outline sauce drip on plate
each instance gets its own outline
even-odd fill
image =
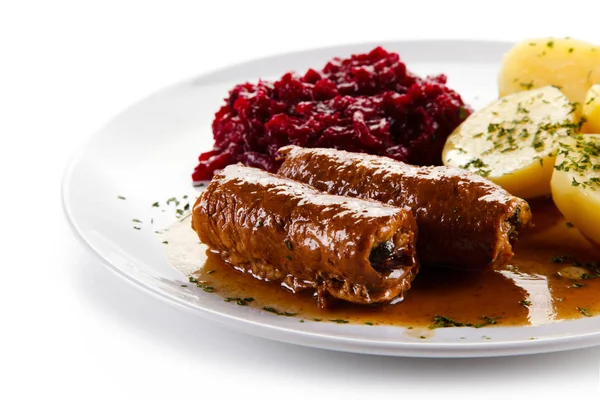
[[[319,309],[311,293],[294,294],[277,284],[257,280],[238,271],[201,245],[186,220],[177,224],[169,230],[168,256],[173,266],[187,275],[191,273],[200,286],[198,290],[208,287],[213,293],[235,304],[262,309],[300,320],[316,320],[374,325],[393,325],[411,327],[427,327],[436,324],[467,324],[474,326],[541,325],[560,320],[600,315],[600,276],[596,277],[593,262],[600,261],[600,249],[596,248],[562,217],[549,199],[531,201],[534,227],[523,232],[515,249],[515,255],[509,264],[497,270],[479,273],[465,272],[443,268],[422,267],[405,299],[395,304],[368,306],[337,302],[327,309]]]

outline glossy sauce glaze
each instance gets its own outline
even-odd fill
[[[522,233],[513,258],[509,264],[499,270],[477,273],[439,268],[422,268],[403,301],[396,304],[368,306],[340,302],[332,303],[329,309],[319,309],[314,298],[307,294],[293,294],[275,283],[260,281],[240,272],[198,243],[196,236],[186,221],[170,230],[169,258],[174,266],[186,273],[196,270],[192,275],[199,286],[233,303],[262,309],[300,320],[317,320],[347,323],[417,327],[463,324],[478,326],[541,325],[555,321],[600,315],[600,279],[592,262],[600,261],[600,252],[563,218],[549,199],[531,202],[535,226]]]
[[[318,191],[308,185],[261,170],[241,165],[230,165],[217,173],[192,207],[192,227],[197,233],[200,241],[219,253],[224,260],[258,278],[283,284],[294,291],[317,291],[319,303],[324,307],[331,297],[361,304],[372,304],[390,301],[404,294],[418,271],[416,243],[417,233],[416,223],[411,211],[372,201],[332,195]]]
[[[450,266],[458,269],[480,271],[504,265],[513,255],[512,245],[520,229],[529,226],[531,218],[530,206],[523,200],[512,195],[491,181],[463,169],[440,166],[419,167],[397,161],[387,157],[374,156],[331,149],[316,149],[287,146],[278,150],[284,160],[277,174],[295,180],[306,183],[317,189],[331,194],[375,200],[398,207],[411,209],[418,225],[419,232],[418,249],[422,263]]]

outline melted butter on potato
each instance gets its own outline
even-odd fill
[[[582,117],[584,117],[586,122],[582,125],[582,131],[586,133],[600,133],[600,84],[598,85],[593,85],[589,90],[586,97],[582,110]]]
[[[552,193],[553,199],[557,207],[565,217],[587,237],[596,243],[600,243],[600,134],[575,135],[562,141],[561,141],[551,182]]]
[[[583,103],[589,88],[594,84],[600,83],[600,48],[589,43],[569,38],[560,39],[556,38],[543,38],[519,42],[504,55],[498,79],[499,95],[504,96],[514,93],[550,85],[554,85],[560,88],[571,101]]]
[[[471,115],[448,138],[441,156],[445,165],[463,168],[486,177],[508,190],[511,194],[524,198],[532,198],[550,193],[550,180],[552,175],[556,153],[558,138],[576,133],[579,127],[575,122],[575,107],[559,89],[549,86],[542,88],[513,94],[500,99]]]

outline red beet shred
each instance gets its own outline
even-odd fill
[[[464,104],[459,94],[447,87],[445,74],[422,79],[408,71],[398,55],[378,47],[367,54],[354,55],[347,59],[335,58],[320,71],[309,69],[302,77],[288,73],[276,82],[260,81],[256,84],[245,83],[234,87],[224,105],[215,115],[212,127],[215,144],[213,150],[201,154],[192,177],[194,181],[209,180],[215,171],[237,162],[275,172],[281,163],[276,160],[277,150],[284,145],[293,144],[304,147],[326,147],[386,156],[415,165],[441,165],[441,154],[446,138],[472,111]]]

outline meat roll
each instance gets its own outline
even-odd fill
[[[376,202],[326,194],[307,185],[253,168],[232,164],[216,175],[195,203],[192,213],[192,226],[203,243],[219,253],[223,259],[238,269],[262,280],[276,281],[294,292],[313,288],[320,305],[324,306],[328,295],[354,303],[367,304],[391,301],[403,297],[419,269],[416,248],[417,230],[411,211]]]
[[[530,224],[531,212],[527,202],[510,194],[500,187],[482,177],[460,169],[445,167],[415,167],[389,158],[329,149],[308,149],[289,145],[279,150],[284,161],[279,170],[278,175],[309,184],[318,189],[333,194],[376,200],[400,207],[411,208],[419,228],[418,253],[423,264],[436,264],[472,270],[491,269],[504,265],[513,256],[512,245],[516,241],[518,230]]]

